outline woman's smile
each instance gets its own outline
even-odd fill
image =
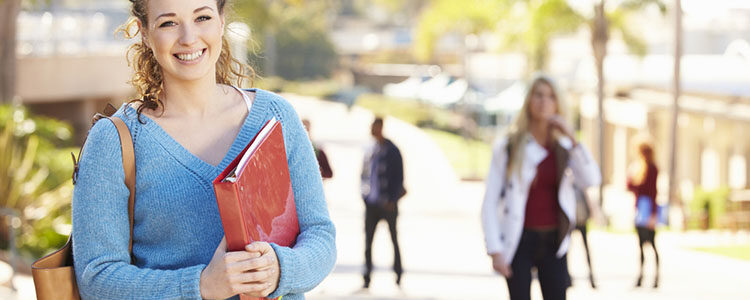
[[[201,60],[206,52],[207,48],[203,48],[195,51],[176,53],[172,55],[177,59],[177,61],[183,64],[196,64],[201,61]]]

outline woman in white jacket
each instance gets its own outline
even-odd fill
[[[506,278],[511,299],[530,299],[531,269],[536,267],[544,299],[566,299],[567,273],[563,261],[569,242],[569,235],[575,224],[575,198],[573,183],[582,188],[599,184],[601,179],[599,169],[588,151],[576,141],[573,131],[565,120],[567,108],[559,96],[551,79],[544,76],[537,76],[530,82],[523,106],[507,135],[497,141],[493,148],[493,156],[486,184],[486,191],[482,209],[482,221],[488,255],[492,257],[492,268]]]

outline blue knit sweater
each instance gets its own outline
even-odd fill
[[[185,149],[152,120],[142,114],[143,125],[136,118],[136,110],[124,104],[115,115],[122,118],[130,129],[134,141],[136,170],[136,188],[133,241],[134,265],[130,264],[128,249],[129,229],[127,204],[129,192],[124,182],[119,136],[113,124],[105,120],[97,122],[90,131],[80,162],[79,178],[73,194],[73,246],[76,276],[80,292],[84,299],[200,299],[199,281],[201,272],[207,265],[224,234],[213,189],[212,182],[252,139],[266,121],[274,117],[281,122],[301,233],[292,248],[271,244],[279,259],[281,272],[278,288],[269,297],[284,296],[284,300],[304,299],[303,293],[310,290],[320,283],[333,267],[336,258],[335,229],[329,217],[318,166],[311,144],[299,119],[291,105],[278,95],[262,90],[256,90],[256,96],[251,109],[237,137],[218,167],[208,164]]]

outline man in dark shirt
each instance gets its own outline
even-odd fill
[[[398,247],[396,221],[398,214],[397,201],[406,193],[403,184],[403,168],[402,159],[399,149],[389,140],[382,135],[383,119],[378,117],[372,122],[371,133],[376,142],[371,152],[367,157],[363,165],[362,180],[362,195],[366,206],[365,223],[366,242],[365,249],[365,257],[364,288],[368,288],[372,269],[372,243],[376,227],[380,219],[385,219],[388,224],[394,249],[394,264],[393,269],[396,274],[396,283],[400,285],[402,269],[399,246]]]

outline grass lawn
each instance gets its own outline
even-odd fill
[[[704,252],[726,256],[732,258],[746,260],[750,260],[750,245],[734,245],[730,246],[726,246],[706,247],[694,248],[692,249]]]
[[[448,132],[430,129],[423,129],[439,146],[449,160],[454,169],[459,177],[463,179],[481,180],[485,177],[488,171],[491,158],[491,148],[489,144],[480,141],[474,140],[467,141],[461,136]]]

